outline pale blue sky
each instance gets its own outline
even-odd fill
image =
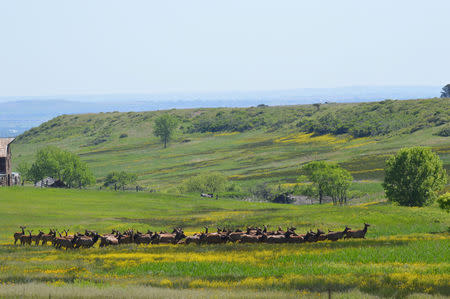
[[[0,0],[0,96],[26,96],[90,94],[200,92],[262,90],[363,85],[442,85],[450,83],[450,0],[402,0],[350,1],[346,0],[294,1],[230,0],[224,1],[200,0],[134,1],[90,0],[62,1],[32,0],[26,1]]]

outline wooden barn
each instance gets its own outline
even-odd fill
[[[12,172],[11,155],[11,150],[10,145],[14,138],[0,138],[0,186],[10,186],[15,184],[16,183],[14,179],[13,178]]]

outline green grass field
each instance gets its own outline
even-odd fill
[[[254,297],[268,298],[272,297],[323,296],[330,290],[341,297],[356,298],[363,296],[405,296],[411,294],[442,296],[450,296],[450,236],[448,232],[450,221],[449,215],[436,207],[412,208],[394,206],[386,202],[377,202],[348,206],[317,205],[299,206],[229,200],[213,200],[187,196],[156,193],[139,193],[81,190],[53,190],[15,187],[0,189],[0,296],[14,296],[36,292],[59,294],[72,290],[83,294],[92,288],[106,296],[118,287],[135,289],[136,297],[151,293],[161,296],[182,297],[223,296],[239,298]],[[371,223],[366,240],[346,240],[305,244],[237,244],[215,245],[154,245],[146,246],[124,245],[117,248],[97,248],[69,251],[57,250],[52,247],[14,247],[12,235],[23,224],[33,229],[70,228],[71,232],[82,231],[86,228],[107,232],[114,228],[121,229],[131,228],[143,230],[169,229],[180,224],[189,234],[200,230],[203,225],[237,227],[266,223],[272,227],[294,225],[300,232],[316,228],[338,230],[347,225],[353,228],[361,227],[364,222]],[[209,293],[202,293],[204,289],[214,289]]]

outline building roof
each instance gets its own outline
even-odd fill
[[[7,151],[8,145],[15,139],[13,138],[0,138],[0,157],[6,157],[7,155]]]

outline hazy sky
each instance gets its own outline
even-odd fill
[[[143,1],[82,0],[62,1],[32,0],[28,1],[0,0],[0,96],[117,93],[142,93],[238,91],[364,85],[443,85],[450,82],[450,0],[384,0],[368,1],[326,0],[313,1],[253,0],[201,1],[191,0]]]

